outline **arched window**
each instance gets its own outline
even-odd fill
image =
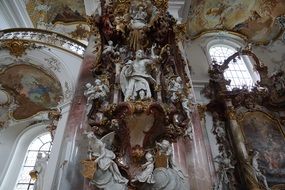
[[[224,75],[225,79],[229,80],[231,81],[230,86],[227,86],[228,90],[232,90],[234,88],[243,88],[241,87],[246,86],[250,89],[255,83],[259,78],[258,74],[254,72],[253,67],[253,66],[250,61],[250,59],[246,56],[240,56],[242,57],[233,60],[228,64],[229,68],[225,70]],[[237,51],[234,47],[224,44],[215,44],[209,48],[209,53],[212,60],[212,62],[216,62],[217,64],[221,64],[230,56],[237,52]]]
[[[20,172],[18,177],[17,182],[15,189],[16,190],[33,190],[34,182],[31,178],[29,174],[30,171],[33,170],[36,162],[38,153],[42,153],[46,156],[49,155],[51,148],[51,143],[52,141],[50,133],[45,133],[40,135],[33,140],[29,146]]]

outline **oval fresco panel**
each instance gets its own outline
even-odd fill
[[[53,77],[48,74],[44,71],[40,69],[30,65],[20,64],[22,65],[17,65],[7,68],[0,76],[0,82],[5,89],[14,97],[16,101],[19,106],[14,110],[13,115],[14,119],[24,119],[29,117],[41,111],[47,110],[50,108],[57,106],[58,103],[63,95],[60,83]]]

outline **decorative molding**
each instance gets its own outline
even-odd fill
[[[61,72],[60,63],[56,58],[52,57],[48,58],[44,58],[44,59],[47,63],[48,64],[48,68],[52,70],[60,73]]]
[[[23,41],[15,39],[10,39],[12,40],[3,41],[1,42],[0,40],[0,50],[3,49],[8,49],[10,53],[10,55],[17,57],[21,57],[26,54],[26,50],[35,49],[39,49],[44,47],[42,46],[38,46],[33,43],[27,42],[28,41]]]
[[[37,43],[58,48],[78,56],[82,57],[85,51],[86,47],[87,46],[78,41],[74,40],[73,39],[58,33],[53,32],[39,29],[27,28],[18,28],[16,29],[10,29],[2,30],[3,34],[0,38],[0,43],[17,39],[18,41],[22,41],[32,43]]]

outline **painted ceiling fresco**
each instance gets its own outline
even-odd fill
[[[47,23],[64,22],[69,22],[80,21],[84,20],[85,10],[84,0],[59,0],[61,1],[55,0],[29,0],[26,6],[27,8],[28,13],[34,25],[35,26],[36,26],[41,22]]]
[[[281,15],[285,15],[285,0],[192,0],[189,14],[188,23],[188,31],[191,37],[196,36],[204,32],[216,29],[219,29],[233,31],[240,33],[248,37],[249,40],[256,43],[267,43],[278,36],[280,32],[280,29],[278,25],[275,21],[275,18]]]
[[[16,119],[24,119],[34,115],[40,111],[49,110],[47,109],[55,107],[63,96],[61,86],[59,82],[51,76],[42,70],[33,66],[24,64],[20,64],[9,67],[0,74],[0,79],[2,86],[15,100],[17,107],[13,112],[13,117]]]
[[[77,40],[82,40],[87,42],[88,33],[90,29],[86,22],[85,14],[85,9],[84,0],[29,0],[26,5],[26,8],[35,28],[51,30],[65,35]]]

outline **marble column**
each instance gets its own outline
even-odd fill
[[[67,121],[69,111],[70,107],[70,102],[60,107],[61,111],[61,117],[59,121],[58,122],[57,127],[52,146],[52,150],[48,162],[48,166],[46,170],[44,182],[43,186],[43,190],[46,190],[55,189],[53,186],[53,182],[55,181],[57,174],[58,168],[60,168],[63,166],[59,159],[58,158],[61,152],[61,147]]]
[[[227,116],[230,122],[230,128],[232,135],[232,140],[236,150],[237,158],[239,160],[241,168],[244,178],[247,189],[252,190],[261,190],[260,186],[259,188],[259,183],[255,175],[253,167],[251,165],[250,159],[246,149],[245,142],[241,129],[236,119],[236,115],[234,107],[232,105],[231,100],[227,100],[226,102],[227,110]]]
[[[212,189],[213,184],[211,174],[211,170],[208,162],[212,162],[208,159],[208,154],[210,154],[211,153],[207,152],[206,146],[204,141],[204,137],[201,124],[200,122],[200,118],[199,114],[197,110],[196,109],[192,116],[193,128],[193,140],[188,140],[184,143],[186,155],[187,163],[187,167],[189,175],[189,177],[190,189],[194,190],[207,189]]]
[[[85,84],[89,82],[93,83],[94,79],[92,75],[91,71],[95,63],[98,59],[98,56],[93,53],[96,47],[96,43],[100,43],[99,35],[91,35],[89,39],[89,43],[86,51],[84,57],[76,87],[74,97],[72,102],[66,127],[64,137],[60,159],[64,164],[63,168],[58,168],[57,178],[52,189],[65,189],[69,190],[88,189],[84,187],[87,182],[86,182],[81,174],[81,170],[80,161],[85,159],[86,157],[88,142],[87,138],[83,134],[82,136],[83,131],[87,129],[86,102],[86,97],[84,97]]]

